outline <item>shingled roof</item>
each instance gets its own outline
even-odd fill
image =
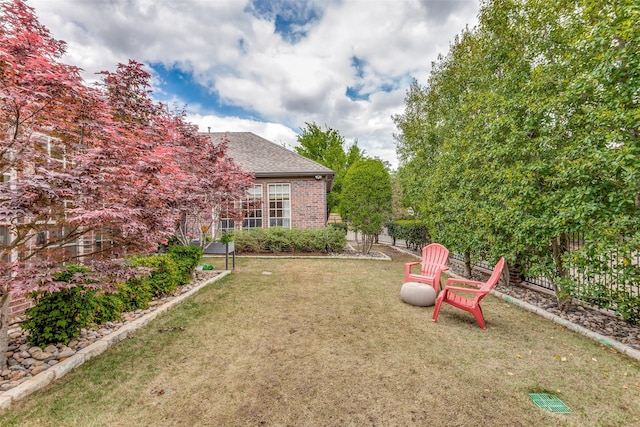
[[[275,143],[249,132],[211,132],[205,134],[210,136],[213,142],[217,144],[224,140],[227,140],[227,156],[233,159],[235,163],[248,172],[254,173],[256,178],[277,177],[288,177],[321,176],[327,179],[329,186],[335,175],[334,171],[310,159],[306,158]]]

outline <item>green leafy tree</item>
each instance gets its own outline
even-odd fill
[[[640,145],[638,89],[640,80],[640,11],[632,0],[611,0],[600,2],[553,0],[489,0],[482,4],[477,28],[464,31],[452,44],[447,55],[437,59],[425,87],[413,82],[405,100],[405,113],[393,117],[401,133],[396,137],[401,166],[398,173],[404,195],[403,202],[429,223],[432,237],[468,257],[493,258],[506,255],[511,267],[520,267],[530,275],[544,275],[553,279],[560,304],[567,304],[577,291],[576,280],[588,279],[593,292],[613,294],[593,279],[602,274],[615,273],[626,290],[640,279],[640,267],[631,261],[640,244],[640,184]],[[575,231],[585,231],[584,244],[569,251],[569,236]],[[629,307],[628,298],[607,308]]]
[[[340,206],[341,217],[357,232],[362,234],[362,253],[368,253],[381,229],[384,222],[390,218],[392,209],[392,188],[390,175],[380,160],[368,159],[358,161],[351,166],[344,177],[343,196]]]
[[[314,123],[305,123],[306,126],[297,138],[300,145],[295,147],[295,151],[301,155],[317,162],[331,169],[336,173],[333,184],[332,190],[329,194],[327,200],[327,208],[329,212],[335,212],[339,204],[343,186],[344,176],[351,165],[357,161],[365,158],[364,151],[359,148],[357,144],[357,140],[351,145],[347,147],[346,142],[337,130],[325,126],[326,130],[322,130],[321,127]]]
[[[410,217],[410,212],[407,208],[403,203],[403,195],[402,191],[401,182],[397,172],[390,173],[392,188],[392,210],[391,219],[406,219]]]

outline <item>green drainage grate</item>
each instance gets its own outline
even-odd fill
[[[543,409],[556,413],[570,413],[570,410],[560,399],[553,395],[547,394],[541,394],[533,393],[528,395],[537,406]]]

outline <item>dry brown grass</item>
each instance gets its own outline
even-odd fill
[[[433,308],[410,307],[398,299],[406,256],[396,254],[393,261],[314,259],[239,259],[235,274],[201,292],[130,339],[118,345],[42,392],[16,404],[0,417],[0,425],[49,426],[209,426],[408,426],[412,425],[455,426],[640,425],[640,365],[563,328],[489,295],[484,304],[488,330],[479,329],[470,315],[444,306],[437,325],[430,321]],[[538,409],[527,396],[532,392],[550,392],[559,396],[573,412],[563,416]],[[167,326],[185,326],[185,331],[159,331]]]

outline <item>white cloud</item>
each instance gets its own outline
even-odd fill
[[[291,149],[297,145],[297,134],[290,128],[277,123],[271,123],[261,122],[235,117],[223,117],[211,115],[189,114],[188,121],[198,125],[200,132],[251,132],[262,137]]]
[[[397,164],[392,134],[397,132],[390,115],[402,112],[405,92],[413,77],[424,82],[438,53],[446,53],[450,42],[467,25],[474,26],[480,0],[329,0],[313,2],[289,15],[297,18],[311,11],[318,14],[313,22],[291,25],[294,29],[306,32],[306,36],[293,45],[275,33],[275,8],[287,6],[287,2],[275,3],[262,15],[239,0],[133,0],[121,1],[99,0],[30,0],[41,22],[50,29],[54,37],[68,42],[68,53],[64,61],[85,69],[85,79],[93,80],[97,71],[114,69],[117,62],[126,63],[129,59],[178,67],[191,72],[200,83],[216,91],[222,101],[260,114],[262,122],[243,118],[223,118],[206,114],[212,110],[202,101],[188,105],[190,116],[205,131],[207,126],[233,131],[249,130],[273,141],[294,145],[296,132],[308,121],[335,128],[349,141],[357,140],[367,153]],[[367,98],[354,102],[346,96],[347,87],[357,88]],[[358,76],[351,62],[355,55],[362,63],[362,75]],[[182,94],[162,94],[181,105]]]

